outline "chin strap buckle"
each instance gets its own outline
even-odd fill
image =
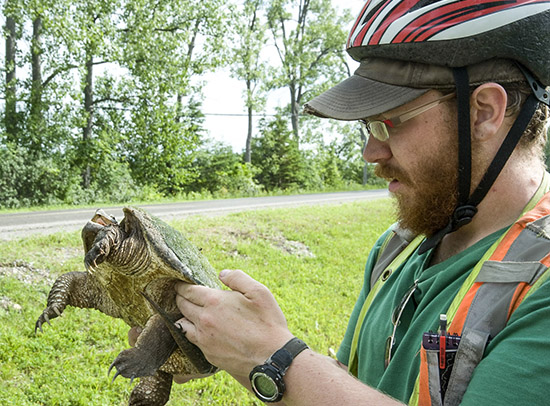
[[[461,227],[470,223],[477,212],[477,207],[470,205],[462,205],[455,209],[452,218],[452,223],[451,232],[457,230]]]
[[[445,235],[453,232],[457,230],[461,227],[470,223],[477,212],[476,206],[464,204],[456,208],[447,226],[437,232],[433,235],[429,237],[422,243],[418,249],[418,253],[422,254],[430,249],[435,247],[441,241]]]

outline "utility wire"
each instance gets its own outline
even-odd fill
[[[204,116],[240,116],[247,117],[250,116],[246,113],[203,113]],[[277,115],[275,114],[252,114],[253,117],[262,117],[269,116],[273,117]]]

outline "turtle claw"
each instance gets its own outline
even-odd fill
[[[117,370],[114,375],[111,381],[111,383],[114,383],[115,379],[120,375],[120,372]],[[114,366],[114,363],[112,363],[108,371],[108,376],[110,376],[111,371]]]
[[[154,374],[158,368],[158,366],[154,366],[152,362],[149,360],[147,352],[137,347],[133,347],[122,351],[112,363],[109,369],[109,373],[113,367],[117,370],[116,376],[121,375],[127,378],[132,379],[136,377],[150,376]]]
[[[35,324],[35,335],[38,329],[43,334],[43,327],[42,329],[43,324],[47,323],[48,325],[52,326],[51,319],[58,317],[62,317],[62,313],[63,309],[62,307],[58,306],[58,304],[51,304],[45,309],[38,319]]]
[[[111,381],[112,384],[118,376],[123,374],[119,371],[117,369]],[[115,363],[117,361],[112,362],[114,363],[111,363],[110,367],[109,367],[107,376],[110,376],[112,370],[115,366]],[[134,375],[133,377],[132,375],[130,384],[131,383],[135,377]]]
[[[90,274],[92,274],[96,273],[96,269],[97,265],[96,266],[95,261],[94,259],[93,264],[89,263],[87,262],[89,261],[85,261],[85,267],[86,271]]]

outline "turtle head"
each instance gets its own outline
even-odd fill
[[[104,211],[99,209],[83,228],[81,234],[84,250],[86,254],[85,259],[85,265],[89,272],[94,272],[97,266],[104,261],[111,251],[113,247],[120,243],[125,237],[121,227],[114,216],[108,214]]]
[[[81,235],[84,247],[84,250],[86,253],[90,250],[99,234],[104,234],[106,226],[119,226],[114,216],[105,213],[102,209],[98,209],[94,215],[91,220],[89,220],[82,230]]]

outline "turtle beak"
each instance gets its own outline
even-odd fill
[[[107,226],[112,225],[118,225],[118,224],[114,216],[109,215],[102,210],[98,209],[92,219],[88,221],[82,230],[81,234],[84,246],[85,253],[89,251],[93,245],[97,234]]]

